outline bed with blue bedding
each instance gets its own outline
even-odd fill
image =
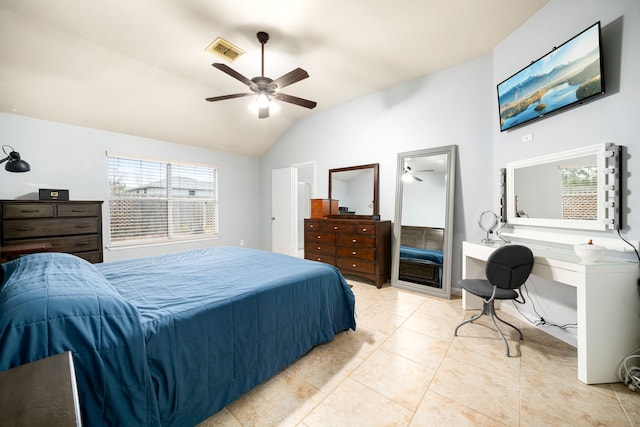
[[[0,371],[69,350],[73,353],[83,421],[86,425],[171,426],[193,426],[292,363],[315,346],[330,341],[340,330],[355,329],[354,296],[338,269],[329,265],[268,252],[243,248],[217,247],[144,258],[93,265],[68,254],[49,253],[29,255],[3,265],[0,289]]]

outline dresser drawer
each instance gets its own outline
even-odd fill
[[[41,218],[54,217],[55,211],[55,204],[24,204],[20,203],[18,204],[12,204],[4,205],[3,212],[3,219],[35,218]]]
[[[63,204],[58,204],[57,209],[58,217],[94,217],[98,216],[98,212],[99,206],[95,204],[80,204],[67,203]]]
[[[79,251],[93,251],[98,250],[100,246],[98,234],[89,234],[87,235],[83,235],[63,237],[55,237],[19,240],[12,240],[10,244],[43,243],[50,243],[52,252],[62,252],[71,253]]]
[[[89,251],[91,252],[72,253],[72,255],[74,255],[84,259],[92,263],[98,263],[102,262],[102,252],[100,251]]]
[[[373,262],[369,262],[362,260],[344,258],[338,257],[337,260],[337,266],[342,270],[349,271],[349,270],[361,273],[370,274],[374,274],[375,269],[375,265]]]
[[[317,221],[308,221],[308,220],[304,222],[305,230],[306,231],[317,231],[321,230],[321,223]]]
[[[335,244],[335,234],[326,232],[305,232],[305,242],[319,242]]]
[[[365,260],[374,261],[375,257],[376,249],[374,248],[350,247],[344,246],[338,246],[337,251],[337,255],[340,257],[352,258],[356,258]]]
[[[375,237],[371,237],[359,235],[337,235],[337,244],[340,245],[352,246],[371,247],[375,247]]]
[[[376,228],[375,225],[371,224],[358,224],[355,231],[356,233],[366,235],[375,236],[376,232]]]
[[[305,252],[305,259],[311,260],[313,261],[322,262],[333,265],[335,266],[336,264],[335,260],[335,256],[331,255],[314,253]]]
[[[355,224],[333,223],[322,223],[322,230],[324,231],[342,233],[355,233]]]
[[[305,245],[305,252],[312,252],[318,254],[335,255],[336,251],[336,248],[334,244],[323,243],[319,242],[307,242]]]
[[[36,221],[26,220],[5,221],[3,224],[5,239],[17,239],[35,237],[85,234],[97,234],[100,228],[99,222],[97,218],[88,218],[86,219],[75,219],[71,220],[59,219],[45,219]]]

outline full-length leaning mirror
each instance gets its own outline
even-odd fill
[[[341,168],[329,169],[329,176],[328,191],[330,199],[334,199],[339,201],[339,211],[331,214],[358,216],[366,216],[379,215],[378,202],[378,190],[379,164],[367,164]]]
[[[451,254],[452,242],[456,155],[457,149],[455,145],[402,153],[398,153],[396,192],[396,201],[392,271],[392,285],[397,287],[445,298],[451,298]]]

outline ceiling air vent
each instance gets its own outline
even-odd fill
[[[220,37],[218,37],[204,50],[219,56],[232,62],[241,55],[245,53],[245,52],[231,43],[224,39]]]

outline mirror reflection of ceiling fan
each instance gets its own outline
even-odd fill
[[[248,96],[257,96],[258,109],[258,118],[269,118],[269,107],[272,98],[285,102],[301,106],[306,108],[313,109],[317,104],[316,102],[282,93],[278,90],[309,77],[308,73],[301,68],[297,68],[282,76],[274,80],[264,75],[264,46],[270,38],[267,32],[258,32],[257,37],[262,47],[262,59],[261,76],[256,77],[249,79],[244,76],[225,64],[219,63],[213,63],[212,66],[224,72],[248,86],[252,93],[240,93],[207,98],[206,101],[212,102]]]
[[[431,169],[426,169],[413,171],[411,167],[407,165],[407,166],[404,167],[403,177],[402,178],[404,182],[408,182],[415,181],[421,182],[424,180],[415,175],[415,173],[426,173],[435,172],[435,170]]]

